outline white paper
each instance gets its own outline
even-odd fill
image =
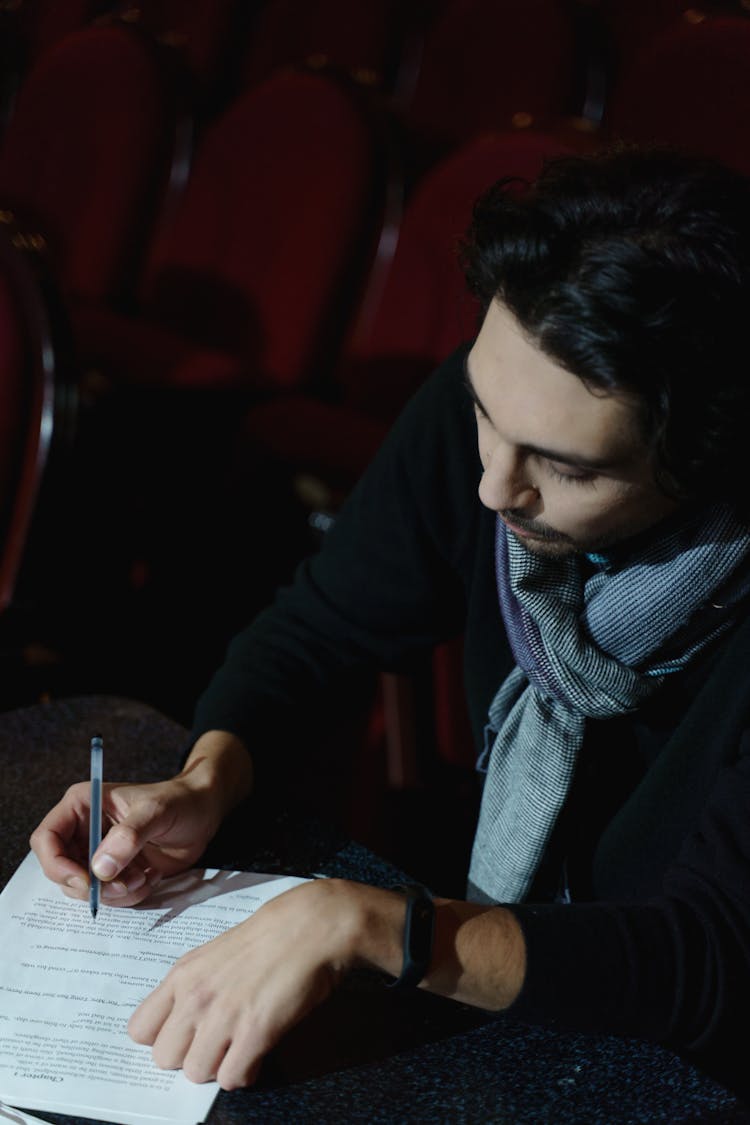
[[[211,870],[195,870],[165,881],[142,906],[127,909],[101,905],[94,921],[87,903],[69,899],[44,876],[34,854],[28,855],[0,895],[0,1098],[9,1105],[89,1117],[120,1125],[167,1122],[189,1125],[204,1121],[219,1088],[216,1083],[192,1084],[178,1071],[161,1071],[151,1060],[150,1047],[134,1044],[125,1031],[129,1016],[182,954],[249,917],[264,902],[304,881],[300,878]]]

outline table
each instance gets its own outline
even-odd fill
[[[420,992],[393,993],[376,974],[354,974],[330,1001],[296,1028],[268,1059],[256,1088],[220,1094],[208,1120],[210,1125],[332,1123],[494,1122],[566,1125],[676,1125],[701,1122],[750,1123],[750,1111],[730,1092],[667,1050],[638,1041],[529,1027]],[[189,741],[185,729],[144,704],[121,698],[92,696],[55,701],[0,715],[0,767],[2,771],[0,885],[4,885],[26,853],[29,833],[70,783],[87,777],[90,736],[99,732],[105,741],[109,779],[152,781],[172,773]],[[290,817],[280,808],[259,810],[250,803],[239,808],[214,843],[206,860],[210,865],[305,874],[318,872],[390,886],[408,877],[331,826]],[[61,1125],[78,1119],[48,1113],[41,1115]]]

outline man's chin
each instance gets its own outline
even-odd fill
[[[544,538],[531,535],[521,535],[510,529],[515,538],[528,552],[549,558],[567,558],[577,554],[581,554],[582,550],[576,545],[567,540]]]
[[[543,555],[547,557],[566,557],[572,554],[579,553],[579,548],[567,538],[552,533],[542,534],[536,534],[532,528],[526,528],[501,514],[501,516],[509,531],[519,543],[532,553]]]

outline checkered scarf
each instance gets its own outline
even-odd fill
[[[638,710],[670,673],[680,669],[731,625],[738,601],[750,591],[750,533],[724,505],[666,524],[664,532],[633,556],[618,563],[614,555],[586,579],[580,558],[551,559],[528,551],[498,518],[496,541],[496,566],[500,608],[517,665],[500,687],[489,709],[489,725],[496,737],[486,760],[486,777],[469,873],[468,898],[482,902],[516,902],[527,894],[570,785],[587,718],[602,719]]]

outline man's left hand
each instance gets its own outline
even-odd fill
[[[336,880],[317,880],[295,888],[266,903],[249,919],[179,959],[159,986],[134,1011],[127,1029],[135,1042],[151,1045],[154,1062],[163,1069],[182,1068],[187,1078],[198,1083],[215,1079],[227,1090],[251,1084],[255,1080],[263,1057],[307,1012],[327,998],[353,960],[358,885]],[[370,888],[361,889],[393,900],[396,912],[400,896]]]

